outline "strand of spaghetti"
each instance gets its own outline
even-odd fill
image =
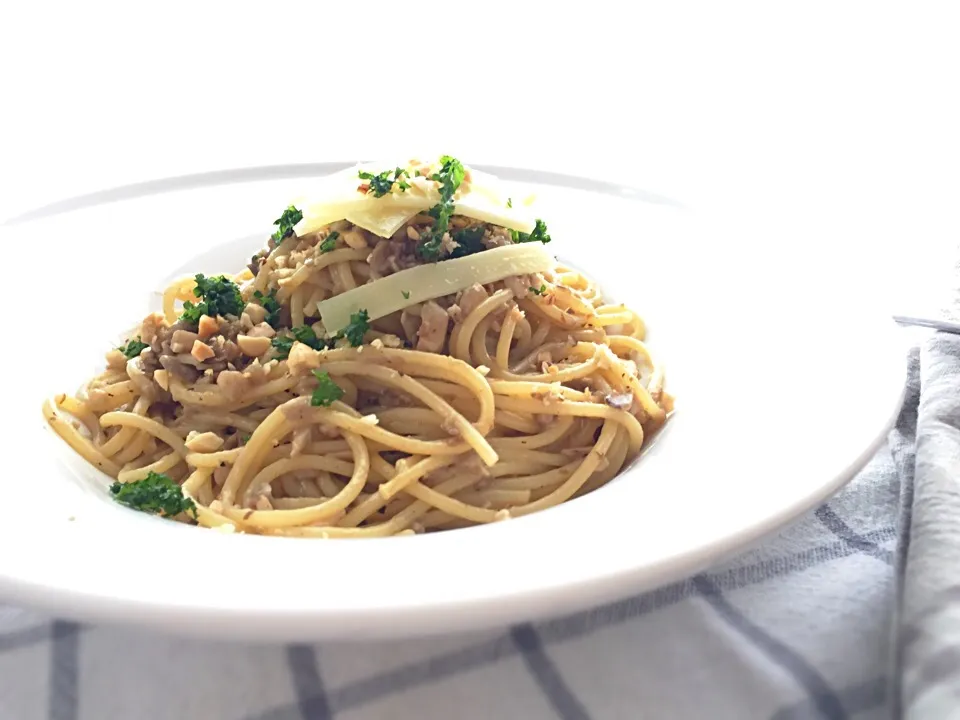
[[[280,281],[276,297],[281,303],[286,302],[293,290],[297,288],[307,280],[312,275],[329,266],[347,262],[365,260],[370,253],[369,249],[359,249],[345,248],[323,253],[316,257],[311,265],[302,265],[290,277]]]
[[[252,505],[258,495],[264,494],[268,485],[285,473],[307,469],[333,472],[344,476],[351,477],[355,474],[355,463],[317,455],[299,455],[295,457],[283,458],[273,461],[257,473],[242,494],[242,499],[240,504],[245,506]]]
[[[132,381],[126,380],[91,390],[86,402],[87,407],[94,412],[108,412],[133,401],[138,393]]]
[[[441,441],[422,441],[397,435],[384,430],[362,418],[356,410],[338,401],[329,408],[311,407],[309,398],[301,397],[286,402],[279,406],[258,426],[245,446],[244,451],[231,468],[220,497],[226,504],[230,504],[255,463],[263,458],[276,442],[296,427],[307,424],[323,423],[341,428],[386,445],[394,449],[412,454],[432,455],[436,454],[455,455],[467,452],[471,447],[465,443],[451,444]]]
[[[563,285],[554,284],[549,286],[546,292],[531,298],[532,302],[539,305],[554,305],[564,311],[568,311],[585,318],[593,319],[596,313],[593,307],[576,294],[572,289]]]
[[[248,488],[247,497],[241,507],[224,508],[224,514],[234,520],[255,527],[284,527],[328,521],[339,514],[358,495],[366,481],[365,468],[361,468],[360,474],[355,473],[350,482],[333,497],[328,499],[318,496],[313,504],[294,510],[248,510],[253,506],[256,499],[274,480],[286,473],[304,469],[319,470],[323,469],[323,458],[319,456],[300,456],[278,461],[262,469]],[[355,481],[361,474],[362,480],[358,486]]]
[[[412,396],[440,415],[444,421],[456,429],[463,440],[490,466],[497,462],[497,454],[483,436],[493,427],[493,413],[489,412],[489,418],[483,417],[483,409],[475,426],[439,396],[414,379],[391,368],[346,361],[325,362],[323,366],[331,375],[354,374],[372,378],[386,385],[394,387]]]
[[[544,398],[552,396],[568,401],[590,402],[591,397],[588,393],[564,387],[557,383],[545,383],[529,381],[508,381],[497,379],[490,379],[488,383],[491,390],[497,397],[498,402],[500,396],[519,396],[529,398]]]
[[[551,467],[557,467],[567,463],[567,458],[558,452],[550,452],[514,446],[505,450],[501,458],[502,460],[512,462],[522,462],[543,465]]]
[[[556,418],[540,432],[531,435],[516,437],[494,438],[489,439],[490,443],[501,456],[513,448],[537,448],[547,446],[563,437],[571,428],[575,419],[571,416],[561,416]]]
[[[625,335],[611,335],[609,339],[609,344],[612,351],[618,355],[627,352],[639,354],[643,357],[646,365],[651,368],[655,368],[655,364],[644,342],[636,338]]]
[[[427,503],[417,500],[385,522],[363,527],[350,526],[346,524],[347,515],[341,520],[340,525],[322,528],[312,527],[291,528],[273,531],[269,534],[328,538],[349,537],[388,537],[403,531],[431,508]],[[444,495],[451,495],[478,481],[479,477],[467,476],[468,477],[455,478],[440,484],[433,490]]]
[[[459,517],[477,523],[489,523],[498,519],[498,511],[466,504],[462,501],[421,484],[418,482],[414,482],[405,488],[405,492],[418,500],[432,507],[440,510],[454,517]]]
[[[471,363],[470,352],[470,341],[480,321],[509,302],[514,296],[512,290],[504,289],[498,291],[482,302],[464,318],[455,335],[450,338],[451,355],[467,363]]]
[[[579,494],[586,494],[605,485],[622,470],[629,450],[629,443],[627,435],[622,427],[618,427],[616,436],[613,441],[609,450],[606,454],[606,467],[601,466],[579,490]]]
[[[517,326],[518,320],[522,315],[516,310],[512,310],[507,312],[502,324],[495,351],[495,366],[501,368],[505,368],[509,366],[509,356]]]
[[[374,492],[348,512],[338,525],[344,527],[357,527],[387,505],[388,499],[379,492]],[[453,464],[457,458],[443,458],[447,465]],[[390,477],[391,480],[399,474],[391,467],[393,473]],[[391,502],[397,502],[402,499],[396,496]],[[374,455],[373,462],[378,462],[378,458]],[[384,462],[380,457],[379,462]],[[434,466],[434,470],[440,469]]]
[[[498,478],[512,476],[524,476],[536,473],[541,473],[548,469],[557,467],[563,464],[567,460],[561,456],[558,456],[558,461],[549,463],[539,463],[535,461],[513,460],[502,460],[490,470],[492,478]]]
[[[580,466],[582,459],[578,458],[561,467],[550,470],[546,472],[518,477],[508,477],[497,479],[492,486],[503,490],[534,490],[559,484],[565,480]]]
[[[558,326],[566,330],[584,327],[587,321],[586,317],[563,311],[555,305],[543,304],[534,302],[528,298],[519,301],[519,307],[529,314],[541,316],[551,323],[548,327],[548,331]],[[531,345],[536,346],[537,342]]]
[[[102,452],[109,457],[112,453],[104,452],[102,445],[98,439],[103,437],[103,433],[96,416],[85,404],[74,397],[64,394],[60,394],[55,397],[54,401],[57,408],[75,417],[85,427],[89,434],[95,445],[99,445]]]
[[[122,449],[131,445],[134,439],[140,432],[137,428],[127,427],[121,427],[115,435],[100,446],[101,452],[108,457],[112,457],[118,454]],[[135,414],[145,415],[150,405],[150,400],[142,395],[137,400],[132,410]]]
[[[630,372],[623,370],[619,372],[613,369],[619,365],[622,369],[622,364],[609,348],[604,347],[600,349],[608,362],[601,368],[600,372],[611,384],[623,386],[630,390],[646,415],[656,424],[662,423],[665,419],[665,412],[654,400],[646,388],[642,386],[637,378]]]
[[[148,433],[170,446],[180,457],[184,457],[189,453],[182,439],[170,429],[155,420],[131,412],[119,411],[113,411],[100,416],[100,424],[107,427],[117,425],[135,427]]]
[[[345,438],[354,452],[354,471],[350,480],[335,497],[310,507],[287,510],[243,510],[239,508],[224,508],[223,514],[236,522],[262,529],[270,529],[294,527],[328,520],[340,514],[361,493],[369,473],[369,456],[366,445],[360,437],[352,433],[344,433]],[[290,468],[303,467],[319,468],[319,460],[325,460],[314,456],[301,456],[274,463],[277,465],[284,464],[284,468],[273,470],[264,477],[275,477]],[[268,468],[261,473],[267,473]]]
[[[593,318],[592,323],[597,326],[604,327],[612,325],[626,325],[632,323],[633,318],[633,314],[630,310],[625,310],[617,312],[609,311],[605,313],[601,311],[604,309],[600,308],[596,316]]]
[[[490,373],[498,379],[518,381],[541,382],[545,383],[556,382],[566,383],[585,378],[595,372],[599,365],[601,357],[597,346],[586,343],[578,343],[570,349],[568,355],[587,355],[587,359],[580,363],[562,368],[554,368],[554,372],[550,372],[534,374],[518,374],[498,365]]]
[[[199,412],[190,416],[190,421],[199,424],[207,424],[212,426],[231,427],[247,432],[253,432],[259,423],[258,419],[237,413],[231,412]]]
[[[496,403],[504,409],[525,412],[558,415],[572,415],[582,417],[591,417],[614,421],[623,425],[629,434],[630,440],[630,452],[631,456],[638,453],[643,443],[644,433],[643,429],[637,418],[625,411],[594,403],[572,401],[544,404],[537,400],[512,397],[500,396]]]
[[[113,460],[122,466],[126,465],[132,462],[148,451],[147,448],[153,438],[149,433],[146,433],[131,427],[121,428],[120,433],[130,429],[134,434],[133,439],[122,449],[112,456]]]
[[[544,321],[543,317],[538,315],[534,314],[534,318],[539,321],[529,337],[526,341],[520,341],[514,349],[513,354],[520,357],[525,357],[529,355],[537,348],[543,345],[547,336],[554,327],[549,321]],[[529,324],[530,320],[530,316],[525,314],[525,319]]]
[[[454,357],[407,349],[379,348],[364,346],[359,348],[344,347],[319,352],[320,358],[328,361],[345,360],[355,360],[383,365],[418,378],[430,378],[443,381],[459,386],[466,386],[470,392],[481,401],[481,418],[485,418],[486,407],[485,400],[490,403],[489,411],[492,412],[492,395],[484,377],[471,365]],[[487,419],[478,419],[478,424],[485,423]]]
[[[468,490],[460,493],[454,497],[463,503],[480,507],[494,507],[498,509],[505,508],[512,505],[521,505],[530,502],[531,494],[529,490],[489,488],[482,490]]]
[[[450,457],[435,457],[426,458],[399,472],[387,482],[380,485],[378,489],[379,493],[384,499],[388,500],[411,485],[418,482],[420,478],[426,476],[431,472],[451,464]]]
[[[517,517],[558,505],[570,499],[599,467],[602,463],[617,433],[617,425],[612,421],[607,421],[604,425],[596,444],[580,465],[564,483],[544,497],[524,505],[516,506],[509,509],[511,516]]]
[[[165,473],[179,463],[182,459],[176,452],[172,452],[147,465],[140,468],[128,470],[121,470],[117,476],[117,480],[122,483],[127,483],[145,479],[150,472]]]
[[[104,456],[88,439],[84,437],[68,422],[59,417],[53,404],[50,400],[46,398],[42,407],[43,415],[52,429],[80,455],[90,463],[111,476],[116,477],[120,470],[119,466],[110,459]]]
[[[529,415],[522,415],[498,409],[495,413],[495,420],[496,426],[501,426],[508,429],[523,433],[534,434],[540,429],[540,425],[534,418]]]
[[[288,375],[284,375],[254,388],[245,394],[243,401],[232,402],[218,390],[200,391],[188,389],[180,381],[170,380],[170,391],[173,399],[185,405],[194,405],[224,408],[228,413],[247,407],[268,396],[288,390],[293,387],[297,379]]]
[[[304,299],[302,289],[298,288],[290,294],[289,301],[289,305],[291,320],[291,326],[296,327],[304,325]]]
[[[338,263],[332,267],[332,271],[334,272],[342,287],[342,291],[345,292],[358,287],[352,273],[350,263],[345,262],[343,263]]]

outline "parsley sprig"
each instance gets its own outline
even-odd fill
[[[126,483],[114,482],[109,490],[117,502],[137,510],[169,517],[186,512],[196,519],[196,506],[193,500],[183,494],[181,487],[165,474],[150,471],[145,479]]]
[[[222,275],[208,278],[201,274],[196,274],[195,279],[196,284],[192,294],[203,300],[196,304],[189,301],[184,303],[181,320],[196,325],[202,315],[208,315],[212,317],[219,315],[231,315],[238,316],[243,312],[244,304],[239,288],[236,283]]]
[[[339,332],[326,338],[319,338],[311,326],[299,326],[291,329],[290,334],[280,335],[273,338],[271,343],[279,359],[284,359],[288,357],[294,342],[300,342],[315,350],[320,350],[335,347],[338,341],[345,338],[351,346],[356,347],[362,345],[365,334],[370,328],[368,311],[361,310],[351,315],[350,322]]]
[[[141,336],[137,335],[136,338],[130,338],[125,346],[120,347],[117,349],[129,359],[133,359],[141,354],[142,350],[146,349],[149,345],[141,341]]]
[[[271,237],[275,244],[279,244],[284,239],[293,233],[293,227],[303,219],[303,213],[299,209],[290,204],[278,219],[273,222],[274,225],[278,226],[278,230],[273,233]]]
[[[403,177],[409,177],[407,171],[399,167],[393,171],[388,170],[375,174],[365,171],[359,171],[358,178],[368,181],[365,192],[379,198],[391,192],[395,184],[402,193],[411,187]],[[392,171],[394,177],[390,177]]]
[[[311,405],[316,406],[329,407],[333,402],[342,398],[344,394],[343,389],[336,384],[329,376],[328,372],[321,370],[314,370],[313,373],[318,382],[317,388],[313,391],[311,399]]]
[[[267,295],[258,290],[254,292],[253,296],[266,311],[266,315],[265,320],[270,326],[276,329],[280,323],[281,303],[276,299],[274,291],[270,291]]]
[[[551,238],[547,231],[547,226],[543,220],[537,219],[535,222],[535,229],[530,233],[525,233],[514,230],[511,230],[511,234],[512,240],[516,243],[537,242],[541,242],[545,244],[550,242]]]
[[[540,296],[544,296],[547,291],[546,284],[541,284],[540,288],[529,287],[529,291],[534,294]]]
[[[440,157],[440,169],[429,178],[439,183],[440,202],[427,212],[435,221],[432,227],[426,229],[421,233],[420,242],[417,248],[417,253],[421,259],[428,261],[439,261],[442,249],[442,238],[449,228],[449,222],[454,210],[453,197],[465,178],[465,169],[460,161],[448,155]]]
[[[340,233],[336,231],[332,231],[320,244],[320,250],[321,254],[333,251],[336,247],[336,242],[340,235]]]

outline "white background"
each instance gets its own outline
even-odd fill
[[[364,157],[433,148],[473,161],[552,169],[621,180],[680,200],[717,218],[717,243],[727,231],[753,235],[766,249],[763,272],[789,272],[791,256],[822,252],[825,270],[844,261],[831,280],[856,284],[865,276],[885,278],[901,303],[936,302],[949,274],[956,234],[960,183],[960,42],[950,4],[861,2],[608,3],[370,2],[346,3],[94,3],[6,2],[0,14],[0,219],[63,197],[133,181],[230,167]]]

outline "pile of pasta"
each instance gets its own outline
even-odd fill
[[[177,281],[164,292],[163,310],[144,319],[126,346],[107,353],[107,369],[74,395],[58,395],[43,408],[50,425],[84,458],[125,487],[164,475],[188,504],[160,514],[222,531],[323,538],[394,536],[502,521],[550,508],[605,485],[638,456],[646,440],[668,420],[673,400],[664,390],[664,372],[645,346],[645,324],[633,309],[606,301],[594,281],[551,258],[542,270],[512,274],[424,300],[419,286],[378,302],[380,312],[357,309],[349,315],[354,325],[333,331],[325,310],[336,297],[375,297],[357,291],[424,267],[439,276],[458,259],[417,260],[421,239],[435,229],[436,213],[417,212],[384,238],[346,219],[329,222],[301,235],[287,228],[243,272],[218,278],[206,297],[197,290],[214,284],[202,275]],[[453,213],[441,239],[452,255],[465,229],[484,242],[465,260],[521,247],[516,230]]]

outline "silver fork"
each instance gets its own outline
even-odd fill
[[[896,323],[903,325],[930,328],[940,331],[960,335],[960,323],[951,322],[939,320],[906,316],[895,316],[892,317]]]

